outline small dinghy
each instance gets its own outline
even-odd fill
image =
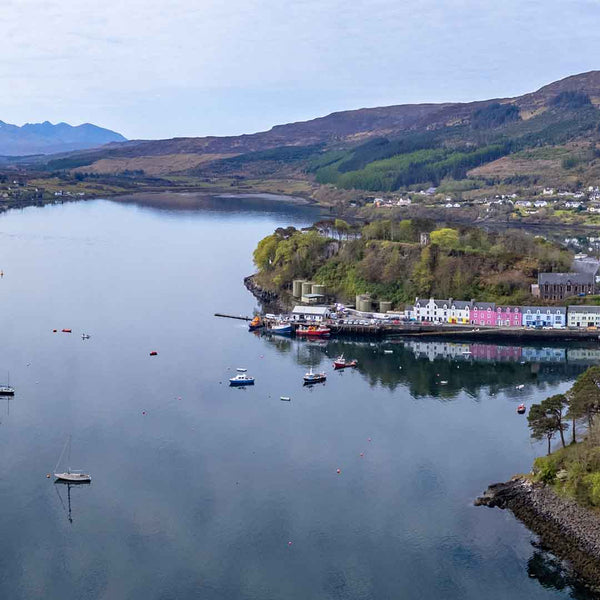
[[[230,379],[229,378],[230,386],[239,386],[254,385],[255,379],[251,377],[246,374],[247,369],[243,368],[238,368],[237,370],[238,374]]]
[[[312,368],[305,374],[303,379],[305,385],[308,384],[308,385],[316,383],[323,382],[326,380],[326,376],[325,372],[315,373],[313,372]]]
[[[54,475],[57,481],[62,481],[72,483],[90,483],[92,479],[90,475],[80,470],[75,470],[68,467],[67,472],[58,472],[58,469],[64,454],[68,447],[68,462],[70,462],[71,446],[71,436],[68,436],[56,466]]]
[[[350,361],[346,360],[342,354],[334,360],[333,365],[334,369],[338,370],[339,369],[349,368],[356,367],[358,363],[356,359]]]
[[[526,412],[526,408],[525,404],[520,404],[517,408],[517,413],[519,414],[523,414]]]
[[[82,336],[81,336],[83,340],[85,340],[90,339],[90,335],[85,333],[83,333]]]

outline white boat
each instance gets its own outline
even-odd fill
[[[246,374],[247,369],[243,368],[238,368],[237,370],[238,374],[230,379],[229,378],[230,386],[239,386],[254,385],[255,379],[251,377]]]
[[[0,385],[0,396],[14,396],[15,392],[14,388],[9,385],[9,373],[7,376],[7,384],[3,385]]]
[[[91,476],[88,474],[80,470],[75,470],[68,467],[67,472],[59,472],[58,469],[65,452],[68,447],[68,462],[70,462],[71,446],[71,436],[69,435],[66,441],[56,466],[54,474],[55,478],[60,481],[64,481],[72,483],[87,483],[91,482]]]

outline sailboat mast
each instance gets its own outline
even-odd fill
[[[63,449],[60,455],[54,471],[56,472],[54,473],[58,472],[58,468],[64,455],[66,449],[68,444],[70,448],[70,442],[71,436],[69,436],[65,442]]]

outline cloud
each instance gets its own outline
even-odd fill
[[[52,118],[74,122],[76,118],[122,129],[128,136],[144,136],[244,132],[243,121],[263,128],[276,123],[276,119],[292,120],[325,108],[326,112],[367,104],[479,98],[525,92],[561,76],[592,68],[600,47],[593,24],[599,17],[599,3],[588,1],[530,0],[483,4],[474,0],[380,0],[345,2],[338,0],[301,0],[291,3],[269,0],[230,0],[226,3],[209,0],[174,0],[168,4],[157,0],[65,0],[59,3],[36,0],[3,1],[0,12],[5,34],[0,38],[0,83],[11,92],[0,100],[0,119],[18,121]],[[239,115],[213,115],[208,123],[201,114],[210,108],[210,94],[219,99],[235,93]],[[244,109],[243,97],[270,92],[278,99],[275,107],[268,101],[259,118]],[[142,104],[150,117],[142,127],[128,125],[126,110],[134,111]],[[152,98],[166,94],[172,99],[171,108]],[[296,93],[304,99],[301,107],[293,100]],[[181,118],[181,110],[187,114],[187,127]],[[236,121],[235,132],[226,125]]]

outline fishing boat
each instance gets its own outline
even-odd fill
[[[247,369],[243,368],[238,368],[237,370],[238,374],[230,379],[229,378],[230,386],[239,386],[254,385],[255,379],[247,375]]]
[[[253,331],[262,327],[263,327],[263,323],[259,316],[255,316],[252,320],[249,325],[249,331]]]
[[[14,388],[10,386],[9,377],[9,372],[7,375],[7,383],[4,385],[0,385],[0,396],[14,396],[15,392]]]
[[[342,369],[352,367],[356,367],[358,363],[356,359],[350,360],[352,361],[347,361],[342,354],[334,360],[333,365],[334,369]]]
[[[91,482],[91,476],[80,470],[75,470],[68,467],[67,472],[58,472],[59,465],[68,447],[68,455],[67,459],[70,464],[71,444],[71,436],[69,435],[66,441],[56,466],[55,469],[54,475],[57,480],[72,483],[87,483]]]
[[[291,323],[278,323],[273,325],[270,329],[272,333],[280,335],[291,335],[293,329]]]
[[[312,384],[326,381],[326,376],[325,372],[314,373],[311,367],[308,373],[305,374],[303,379],[305,384]]]
[[[520,404],[517,408],[517,413],[519,414],[523,414],[526,412],[526,408],[525,404]]]
[[[329,336],[331,332],[330,328],[326,327],[322,325],[315,326],[314,324],[310,326],[300,326],[296,331],[296,335],[300,336],[315,337],[325,337]]]

